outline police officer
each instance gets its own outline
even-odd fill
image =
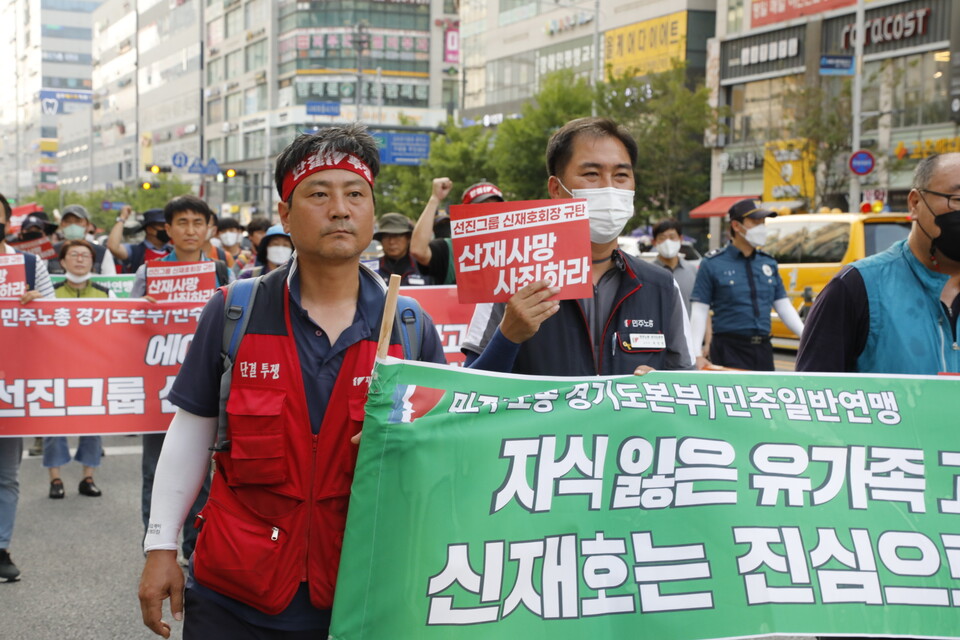
[[[729,209],[731,244],[707,254],[701,264],[691,297],[691,322],[694,346],[702,344],[709,309],[713,309],[713,335],[709,350],[709,361],[698,357],[698,365],[713,364],[740,369],[764,371],[774,371],[773,353],[770,337],[771,326],[770,309],[774,307],[787,327],[800,337],[804,325],[788,299],[774,258],[759,249],[765,242],[767,234],[765,219],[778,214],[762,207],[759,201],[746,199],[738,202]]]

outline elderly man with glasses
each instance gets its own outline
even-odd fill
[[[913,221],[909,236],[883,252],[851,264],[833,278],[817,298],[811,310],[801,342],[796,365],[797,371],[929,374],[960,372],[960,347],[957,336],[957,318],[960,313],[960,152],[927,157],[918,163],[907,202]]]

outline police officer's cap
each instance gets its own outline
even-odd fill
[[[771,210],[762,207],[762,202],[752,199],[744,199],[732,205],[728,212],[730,220],[742,221],[746,218],[757,219],[761,219],[767,217],[775,217],[779,214]]]

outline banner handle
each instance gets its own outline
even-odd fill
[[[377,358],[382,360],[387,357],[388,353],[389,343],[394,321],[401,280],[401,276],[396,274],[391,274],[383,314],[381,321],[377,352]]]

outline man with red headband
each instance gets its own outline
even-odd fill
[[[440,218],[436,215],[439,206],[452,189],[453,183],[449,178],[443,177],[433,179],[432,194],[414,228],[410,243],[409,252],[420,266],[420,272],[429,277],[437,284],[452,284],[456,283],[452,244],[448,234],[437,233],[437,228],[444,220],[449,227],[449,217]],[[504,202],[504,197],[500,189],[490,182],[483,181],[467,187],[462,196],[462,204],[478,204],[484,202]]]
[[[378,145],[362,125],[347,125],[300,136],[277,158],[278,213],[296,249],[292,258],[263,277],[247,313],[250,320],[236,350],[224,407],[220,406],[226,295],[215,295],[203,311],[191,347],[167,398],[178,408],[168,430],[156,473],[150,520],[144,546],[147,555],[139,591],[144,624],[160,636],[169,637],[170,625],[162,619],[162,601],[169,597],[172,616],[179,621],[185,612],[184,639],[326,638],[356,453],[351,438],[360,431],[369,377],[373,366],[386,290],[380,277],[360,263],[360,256],[372,239],[374,228],[373,181],[379,169]],[[176,560],[176,536],[208,470],[211,445],[216,468],[208,502],[197,518],[200,531],[186,584]],[[444,356],[433,322],[424,315],[420,359],[442,364]],[[393,332],[389,354],[403,355],[399,335]],[[224,419],[227,431],[218,439],[218,422]]]

